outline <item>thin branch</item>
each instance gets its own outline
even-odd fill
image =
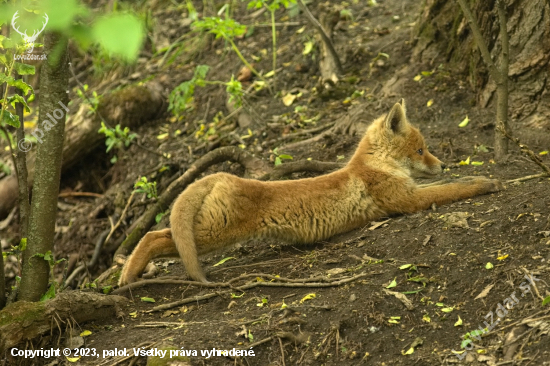
[[[208,299],[230,293],[234,290],[242,291],[258,287],[276,287],[299,288],[317,288],[334,287],[349,283],[363,277],[367,276],[367,273],[362,273],[352,277],[342,279],[338,279],[332,282],[327,282],[323,283],[319,282],[309,283],[294,283],[284,282],[280,283],[274,282],[251,282],[228,291],[211,293],[205,295],[190,297],[174,302],[161,305],[154,308],[147,312],[152,312],[164,310],[190,303]]]
[[[297,0],[298,4],[310,22],[313,26],[319,33],[323,41],[330,53],[334,60],[339,74],[343,74],[343,69],[338,55],[335,49],[331,39],[317,19],[316,19],[302,0]]]
[[[545,177],[549,177],[550,175],[546,173],[542,173],[540,174],[530,175],[506,181],[507,184],[513,183],[522,182],[533,179]]]
[[[484,39],[479,27],[477,20],[465,0],[457,0],[466,18],[469,23],[472,30],[475,41],[481,53],[483,59],[485,63],[488,67],[492,77],[497,83],[500,79],[500,75],[498,69],[493,61],[488,48],[487,44]]]
[[[515,138],[512,136],[505,130],[500,126],[496,128],[506,137],[515,143],[520,149],[520,151],[541,168],[547,174],[545,175],[550,175],[550,167],[544,164],[538,156],[530,149],[525,145],[520,142],[519,138]]]

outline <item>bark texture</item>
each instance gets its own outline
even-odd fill
[[[61,117],[57,118],[59,114],[56,110],[62,110],[59,102],[68,105],[68,64],[67,39],[56,33],[46,33],[44,47],[45,53],[52,53],[55,47],[60,47],[59,58],[54,65],[50,60],[43,65],[41,72],[40,80],[39,121],[48,121],[52,116],[56,116],[56,123],[51,122],[50,130],[44,133],[43,143],[37,146],[36,173],[29,223],[29,232],[27,248],[23,253],[23,268],[19,296],[19,300],[30,301],[38,301],[47,288],[49,277],[49,265],[47,261],[35,255],[45,253],[52,250],[55,231],[55,224],[63,151],[66,112],[63,112]]]
[[[509,36],[509,116],[512,120],[511,127],[517,127],[518,120],[531,127],[550,130],[550,91],[548,83],[550,72],[548,65],[550,58],[550,3],[545,0],[504,0],[508,17],[507,28]],[[413,56],[414,61],[431,62],[438,57],[443,55],[450,64],[449,69],[458,74],[467,74],[471,87],[478,92],[477,101],[482,108],[496,101],[496,83],[489,79],[489,74],[473,39],[472,33],[457,2],[442,0],[426,0],[420,13],[414,33],[416,41]],[[498,56],[503,48],[498,37],[499,23],[495,0],[468,0],[469,5],[478,20],[482,33],[491,53],[493,59],[500,67]]]
[[[43,302],[22,302],[12,303],[0,312],[0,354],[4,354],[6,350],[28,340],[56,329],[64,331],[58,327],[77,326],[73,322],[80,323],[92,320],[108,318],[120,314],[122,308],[128,301],[125,297],[73,291],[59,294],[56,298]]]

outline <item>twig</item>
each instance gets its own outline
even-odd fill
[[[286,282],[282,283],[272,282],[253,282],[234,288],[236,290],[242,291],[258,287],[278,287],[301,288],[319,288],[339,286],[356,280],[363,277],[367,276],[367,273],[363,273],[352,277],[341,279],[326,283],[292,283]],[[222,292],[219,292],[198,296],[186,298],[178,301],[158,306],[148,311],[148,312],[152,312],[170,309],[171,308],[189,303],[205,300],[221,295],[230,293],[230,291],[226,291]]]
[[[92,192],[63,192],[58,195],[59,198],[78,197],[89,197],[102,198],[105,196],[104,195]]]
[[[505,131],[509,131],[508,122],[508,82],[509,60],[509,43],[507,31],[507,21],[505,5],[503,0],[496,0],[499,21],[502,50],[500,60],[500,71],[496,66],[492,59],[487,45],[480,30],[479,25],[476,19],[465,0],[457,0],[463,12],[471,27],[475,41],[479,49],[483,59],[489,70],[490,75],[495,82],[497,87],[496,125]],[[507,140],[505,138],[495,135],[495,158],[502,159],[508,152]]]
[[[129,290],[149,285],[166,284],[193,285],[193,286],[213,288],[220,287],[233,287],[233,283],[248,278],[260,278],[264,277],[268,279],[279,281],[286,283],[297,283],[301,284],[314,282],[317,281],[323,281],[329,283],[334,281],[326,277],[318,277],[303,279],[292,279],[281,277],[277,277],[272,275],[261,273],[254,273],[250,274],[242,275],[225,282],[211,282],[205,283],[196,281],[182,280],[175,277],[144,280],[132,283],[124,286],[112,292],[112,294],[121,294]],[[234,289],[239,289],[238,287]]]
[[[277,337],[279,342],[280,347],[282,355],[282,365],[285,366],[286,366],[285,361],[284,349],[283,346],[282,341],[280,337]]]
[[[105,241],[105,238],[110,232],[109,228],[101,233],[96,241],[96,245],[94,251],[94,253],[91,259],[88,263],[83,263],[73,271],[65,281],[64,285],[61,287],[66,288],[84,269],[95,266],[99,258],[101,251],[103,245]]]
[[[536,164],[544,171],[546,172],[546,175],[550,175],[550,168],[542,162],[540,158],[530,149],[525,145],[520,142],[519,138],[515,138],[508,132],[503,129],[499,126],[496,128],[507,138],[514,142],[520,149],[520,151]]]
[[[549,176],[549,174],[543,173],[540,174],[530,175],[514,179],[506,181],[507,184],[525,181],[538,178],[547,177]]]
[[[319,33],[323,41],[330,53],[333,58],[339,74],[343,74],[342,66],[338,55],[335,49],[331,39],[326,32],[322,26],[309,10],[305,4],[302,0],[297,0],[298,4],[310,22],[313,26]]]
[[[119,219],[116,224],[112,228],[109,233],[103,244],[107,243],[113,234],[120,225],[125,216],[126,213],[131,203],[136,192],[137,191],[133,191],[129,198],[125,207]]]
[[[521,267],[521,268],[528,277],[529,277],[530,281],[534,288],[537,296],[540,300],[544,301],[544,297],[541,296],[539,291],[534,280],[533,279],[530,273],[525,267]]]

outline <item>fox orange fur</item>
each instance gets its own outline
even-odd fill
[[[118,284],[123,285],[136,281],[150,260],[156,257],[179,254],[190,277],[198,281],[207,282],[197,256],[252,238],[273,238],[296,243],[312,243],[366,225],[371,221],[384,216],[411,213],[427,209],[434,204],[440,205],[486,193],[496,192],[503,188],[498,180],[482,177],[470,177],[418,186],[413,177],[432,177],[442,172],[444,164],[430,153],[420,132],[407,121],[404,101],[394,106],[388,114],[377,119],[368,128],[352,158],[344,168],[329,174],[305,179],[267,182],[240,178],[223,172],[207,176],[188,186],[175,201],[170,216],[171,228],[147,233],[126,262]]]

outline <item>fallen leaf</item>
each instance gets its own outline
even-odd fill
[[[345,273],[347,270],[343,268],[334,268],[329,270],[326,272],[330,275],[337,275],[343,273]]]
[[[492,263],[490,262],[488,262],[485,267],[487,269],[492,269],[494,267]]]
[[[84,330],[84,331],[80,333],[80,337],[84,337],[88,336],[92,334],[92,332],[88,330]]]
[[[497,260],[501,261],[506,259],[509,255],[510,254],[508,254],[501,256],[497,257]]]
[[[403,303],[405,307],[409,310],[414,310],[415,308],[411,301],[405,295],[401,293],[392,291],[385,289],[384,290],[386,294],[394,296]]]
[[[385,224],[391,220],[392,219],[387,219],[387,220],[379,222],[371,222],[371,226],[368,230],[372,231]]]
[[[466,127],[468,125],[469,121],[469,119],[467,115],[464,120],[457,126],[461,128],[463,127]]]
[[[428,314],[424,314],[422,318],[422,320],[428,323],[432,322],[431,321],[431,319]]]
[[[433,99],[431,99],[427,102],[427,106],[428,108],[432,106],[434,102]]]
[[[283,103],[285,106],[289,106],[292,105],[295,100],[297,96],[289,93],[290,94],[285,95],[282,99]]]
[[[227,257],[223,259],[217,263],[212,266],[218,266],[222,264],[231,259],[235,259],[235,257]]]
[[[397,284],[396,279],[395,277],[388,286],[386,286],[387,289],[391,288],[396,287]]]
[[[421,80],[422,76],[419,74],[420,75],[416,75],[413,79],[414,81],[418,81],[417,82]]]
[[[455,327],[460,326],[464,325],[463,324],[463,322],[461,318],[459,317],[461,316],[458,316],[458,320],[457,321],[454,325]]]
[[[483,291],[474,298],[474,300],[483,298],[487,296],[490,291],[494,286],[494,284],[489,284],[491,285],[486,286]]]
[[[300,300],[300,303],[304,303],[306,301],[316,298],[316,294],[315,293],[311,293],[307,295]]]
[[[141,301],[144,302],[156,303],[154,302],[156,301],[152,298],[148,297],[141,297]]]
[[[309,41],[304,43],[304,49],[302,53],[304,55],[306,55],[310,53],[313,49],[313,42]]]

